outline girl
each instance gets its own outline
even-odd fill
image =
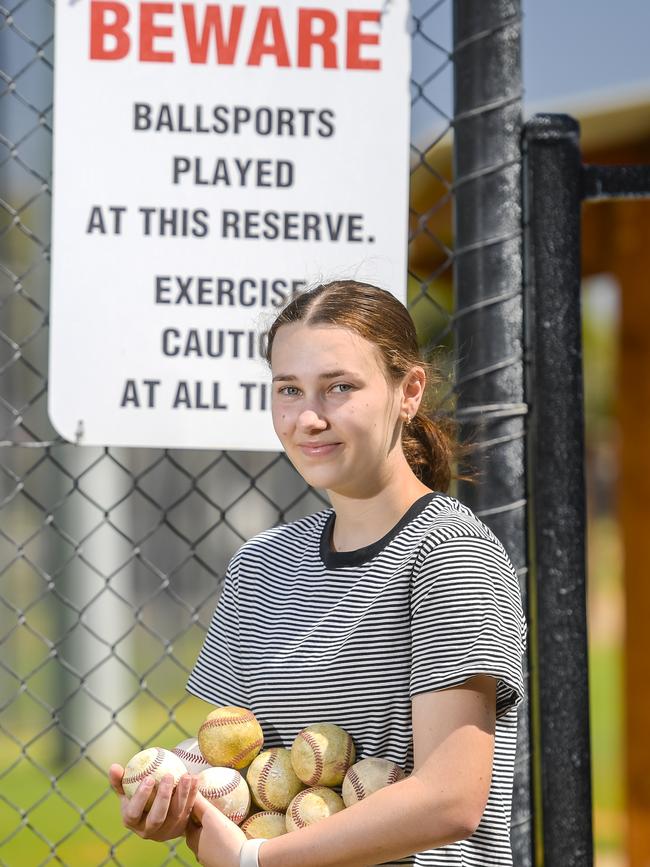
[[[445,427],[432,421],[422,409],[427,366],[420,360],[414,324],[406,308],[388,292],[363,283],[339,280],[300,294],[281,311],[268,332],[267,355],[273,382],[272,413],[274,428],[291,462],[309,485],[326,491],[332,507],[261,533],[242,545],[232,558],[206,640],[188,682],[188,691],[214,705],[237,705],[252,709],[264,729],[264,747],[290,746],[299,731],[312,722],[334,722],[354,738],[357,758],[382,757],[398,763],[409,776],[312,826],[267,841],[246,841],[242,831],[195,792],[195,782],[185,777],[172,795],[171,778],[161,785],[150,813],[142,813],[150,791],[143,785],[131,802],[122,797],[123,822],[142,836],[165,840],[183,832],[198,861],[207,867],[353,867],[382,864],[485,866],[512,864],[509,830],[518,705],[523,696],[522,663],[526,634],[516,573],[498,538],[466,507],[448,494],[453,456],[460,450]],[[119,793],[122,768],[113,765],[110,778]],[[192,809],[200,824],[186,819]]]

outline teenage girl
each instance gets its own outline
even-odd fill
[[[183,834],[200,864],[210,867],[361,867],[382,864],[478,866],[512,865],[509,834],[518,706],[523,696],[522,661],[527,633],[516,572],[501,543],[471,510],[447,493],[457,446],[447,428],[429,418],[422,405],[428,365],[420,360],[414,324],[406,308],[389,292],[350,280],[321,285],[294,298],[278,315],[268,333],[267,358],[272,371],[272,423],[288,457],[308,485],[326,492],[332,507],[260,533],[241,546],[231,559],[210,629],[188,683],[188,691],[212,704],[251,708],[264,728],[264,747],[290,746],[299,731],[312,722],[335,722],[353,736],[358,760],[375,755],[398,763],[408,776],[315,825],[265,841],[246,841],[243,831],[196,793],[196,779],[185,776],[172,794],[171,777],[160,785],[151,811],[142,812],[150,792],[146,780],[130,802],[121,793],[122,767],[111,767],[111,783],[121,796],[123,823],[141,836],[162,841]]]

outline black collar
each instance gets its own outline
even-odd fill
[[[321,531],[320,544],[320,557],[327,569],[334,569],[349,566],[357,566],[370,560],[383,550],[405,525],[420,513],[435,497],[440,496],[440,492],[429,492],[416,500],[397,523],[382,537],[376,541],[366,546],[354,550],[340,552],[332,550],[331,541],[336,515],[334,510],[329,514]]]

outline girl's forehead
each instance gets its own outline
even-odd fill
[[[297,362],[313,361],[317,358],[342,360],[343,356],[348,359],[354,359],[360,364],[376,366],[378,358],[378,352],[374,344],[357,333],[349,329],[336,326],[321,325],[309,326],[302,323],[291,323],[280,327],[276,333],[272,349],[272,366],[280,362],[292,361]]]

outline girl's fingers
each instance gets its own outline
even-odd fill
[[[188,817],[191,816],[194,806],[197,797],[199,793],[199,782],[198,777],[193,777],[189,795],[188,798],[187,809]]]
[[[145,826],[148,832],[160,828],[167,818],[172,797],[174,790],[174,777],[170,774],[165,774],[159,783],[153,803],[146,818]]]
[[[124,823],[129,827],[137,826],[141,822],[146,805],[154,786],[154,781],[152,777],[147,777],[141,782],[133,796],[129,799],[124,799],[122,812]]]
[[[198,777],[187,775],[186,784],[181,789],[181,784],[186,778],[182,778],[178,788],[178,814],[183,824],[187,821],[193,805],[198,785]]]
[[[144,778],[131,799],[123,795],[121,807],[123,824],[143,838],[164,840],[184,835],[198,790],[198,779],[188,774],[184,775],[175,787],[173,775],[167,773],[159,783],[149,810],[145,809],[155,785],[153,777]],[[111,777],[118,776],[116,771]]]
[[[191,786],[192,778],[188,773],[179,779],[179,781],[174,791],[170,804],[168,812],[168,818],[170,826],[178,830],[179,835],[183,833],[184,827],[187,820],[186,806]]]
[[[109,769],[109,782],[114,791],[119,795],[124,795],[124,791],[122,785],[122,780],[124,773],[124,768],[120,765],[114,762]]]

